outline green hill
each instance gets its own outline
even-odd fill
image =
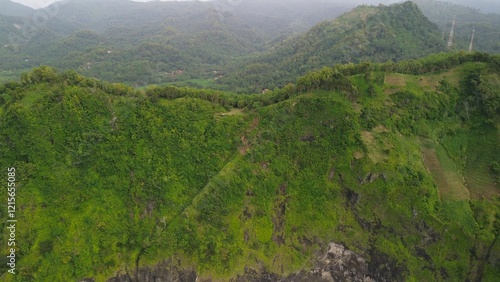
[[[0,165],[7,180],[7,168],[16,167],[16,276],[9,275],[6,250],[2,252],[1,280],[6,281],[113,281],[157,279],[220,281],[302,280],[371,278],[380,281],[495,281],[500,274],[500,206],[499,167],[500,83],[500,57],[479,53],[450,53],[395,63],[341,65],[309,73],[283,88],[257,95],[239,95],[211,90],[153,86],[140,90],[80,76],[74,71],[59,73],[48,67],[36,68],[22,75],[20,81],[0,85]],[[0,211],[2,228],[7,229],[7,207]],[[7,246],[8,232],[4,232],[0,244]]]
[[[304,74],[308,71],[340,63],[354,63],[366,61],[376,62],[395,61],[415,58],[444,50],[444,42],[441,37],[438,27],[427,19],[412,1],[388,6],[360,6],[349,12],[333,20],[324,22],[319,24],[306,33],[289,39],[280,44],[272,51],[254,60],[253,64],[246,63],[234,71],[234,75],[230,76],[218,82],[232,85],[238,85],[236,80],[242,76],[251,75],[254,79],[246,82],[245,87],[259,92],[263,89],[283,85],[298,76]]]

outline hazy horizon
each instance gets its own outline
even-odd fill
[[[497,0],[477,0],[473,1],[469,0],[448,0],[446,1],[440,1],[442,2],[446,2],[458,4],[475,8],[479,9],[486,13],[493,12],[500,12],[500,2]],[[21,4],[25,6],[37,9],[43,8],[48,6],[56,2],[72,1],[70,0],[10,0],[10,1]],[[350,0],[352,1],[344,0],[319,0],[325,2],[335,2],[352,4],[356,5],[365,4],[390,4],[399,2],[403,2],[406,0]],[[128,0],[130,1],[139,2],[162,1],[200,1],[225,2],[229,3],[233,2],[246,1],[244,0]],[[485,7],[494,7],[496,11],[484,10]],[[276,1],[274,0],[267,0],[267,1]],[[266,0],[261,0],[262,1],[266,1]]]

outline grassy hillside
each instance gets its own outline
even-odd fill
[[[343,65],[310,73],[284,88],[259,95],[238,95],[222,92],[165,86],[136,90],[121,84],[111,84],[83,77],[74,72],[58,73],[47,67],[38,68],[22,75],[21,80],[0,86],[0,138],[4,145],[0,149],[0,167],[16,167],[18,276],[9,275],[5,261],[1,269],[3,281],[70,281],[88,278],[103,281],[120,273],[134,277],[141,268],[173,259],[177,268],[191,269],[202,279],[225,281],[252,270],[282,278],[315,268],[330,242],[341,243],[365,259],[380,279],[417,281],[452,280],[494,281],[500,273],[500,245],[498,241],[500,222],[500,200],[498,147],[500,103],[500,57],[479,53],[437,54],[418,60],[399,63]],[[3,208],[0,214],[5,229],[7,214]],[[8,233],[4,233],[0,243],[6,245]]]

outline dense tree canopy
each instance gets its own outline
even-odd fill
[[[263,266],[270,272],[283,276],[314,266],[307,263],[330,242],[340,242],[364,257],[385,276],[384,265],[391,265],[391,279],[426,280],[474,280],[493,281],[500,273],[499,219],[498,152],[500,57],[481,53],[444,53],[400,63],[369,63],[341,65],[306,74],[293,84],[261,94],[243,95],[212,90],[159,86],[137,89],[82,76],[75,71],[59,72],[50,67],[39,67],[23,74],[20,81],[0,85],[0,138],[4,144],[0,149],[0,167],[15,166],[18,174],[18,276],[8,276],[6,263],[2,264],[2,279],[17,281],[35,280],[58,281],[80,280],[89,277],[100,281],[112,277],[120,270],[134,276],[134,269],[173,257],[202,277],[224,280]],[[0,242],[5,245],[8,238],[5,233]],[[5,219],[7,215],[3,209],[0,216]]]

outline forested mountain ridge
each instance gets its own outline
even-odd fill
[[[309,73],[283,88],[260,95],[239,95],[211,90],[155,86],[141,90],[84,77],[73,71],[59,73],[48,67],[37,68],[23,74],[18,82],[9,82],[0,87],[0,168],[16,167],[18,275],[7,274],[7,264],[2,262],[1,277],[4,281],[116,281],[157,278],[205,281],[303,279],[314,281],[322,278],[435,281],[495,281],[500,274],[500,206],[499,167],[500,85],[500,57],[481,53],[448,53],[402,62],[348,64]],[[5,232],[0,243],[6,245],[8,238]],[[1,209],[0,217],[6,219],[6,209]]]
[[[410,57],[417,58],[422,56],[424,52],[433,52],[442,51],[443,44],[438,38],[435,25],[430,23],[416,5],[409,1],[402,4],[397,4],[389,6],[359,6],[352,11],[332,21],[328,21],[312,28],[309,32],[290,42],[285,42],[276,49],[287,48],[283,50],[278,50],[278,56],[287,57],[297,57],[297,53],[306,53],[300,57],[304,62],[313,61],[312,56],[325,57],[320,60],[331,60],[328,64],[333,65],[335,61],[342,63],[365,61],[383,62],[388,60],[399,61]],[[322,65],[317,64],[309,67],[316,68]],[[288,45],[293,42],[293,46]],[[281,52],[286,53],[281,56]],[[331,57],[336,59],[329,59]]]
[[[324,22],[314,27],[306,33],[289,39],[280,44],[271,51],[257,59],[253,60],[253,65],[246,62],[238,67],[232,74],[217,82],[221,84],[237,85],[239,77],[251,75],[253,79],[240,81],[241,84],[247,83],[244,88],[253,87],[254,92],[267,88],[284,85],[292,78],[303,74],[310,70],[341,63],[354,63],[366,61],[374,62],[395,61],[415,58],[445,50],[445,44],[441,37],[438,27],[427,19],[412,1],[388,6],[360,6],[349,12],[333,20]]]
[[[456,42],[451,50],[467,49],[472,25],[477,26],[475,51],[498,52],[498,24],[494,15],[486,15],[458,5],[449,6],[440,2],[416,1],[436,25],[431,24],[413,4],[407,3],[376,7],[360,7],[336,20],[338,15],[350,10],[351,6],[325,1],[240,1],[222,6],[223,2],[177,1],[140,3],[123,0],[114,1],[104,0],[72,0],[53,4],[45,10],[38,10],[43,21],[35,22],[31,16],[0,16],[0,82],[18,77],[20,73],[38,65],[51,65],[63,70],[74,69],[85,75],[136,86],[169,83],[250,93],[282,86],[311,70],[346,62],[398,60],[418,57],[445,49],[447,35],[443,36],[442,20],[436,17],[436,11],[443,15],[457,9],[462,11],[457,22]],[[321,20],[328,20],[313,27]]]
[[[281,0],[267,1],[263,0],[245,1],[178,1],[173,3],[156,1],[141,3],[125,0],[92,0],[88,1],[78,0],[72,0],[59,5],[58,17],[63,20],[77,23],[83,27],[98,32],[103,32],[110,28],[145,26],[156,23],[160,23],[169,18],[188,17],[195,20],[195,15],[208,10],[213,10],[217,11],[221,20],[228,16],[235,17],[258,30],[265,30],[267,36],[275,37],[280,34],[294,32],[302,32],[322,20],[331,18],[352,8],[354,5],[316,0],[312,0],[306,3],[300,0],[291,0],[287,1]]]
[[[195,78],[214,78],[213,70],[221,72],[225,65],[236,59],[258,51],[262,51],[273,41],[280,41],[279,37],[283,37],[306,30],[319,21],[337,16],[353,7],[318,0],[308,3],[312,5],[290,5],[289,1],[273,1],[269,3],[260,1],[244,1],[222,5],[223,2],[179,1],[141,3],[123,0],[114,1],[104,0],[83,1],[79,0],[72,0],[55,3],[43,10],[38,10],[39,16],[36,21],[31,17],[20,17],[17,21],[0,15],[0,19],[10,25],[10,31],[0,40],[5,41],[0,47],[0,72],[6,72],[0,78],[4,81],[14,77],[8,75],[10,71],[17,76],[24,70],[25,66],[34,67],[42,64],[55,66],[61,69],[78,69],[81,73],[113,81],[126,82],[132,85],[142,85]],[[136,50],[150,43],[167,46],[164,48],[176,50],[183,62],[174,62],[159,60],[147,54],[163,52],[157,49],[145,54],[137,54]],[[81,39],[82,34],[93,34],[99,41],[84,41],[79,44],[66,44],[74,38]],[[103,49],[113,52],[113,56],[100,56]],[[169,75],[181,70],[184,75]],[[15,23],[20,29],[11,29]],[[184,68],[191,65],[191,69]]]

